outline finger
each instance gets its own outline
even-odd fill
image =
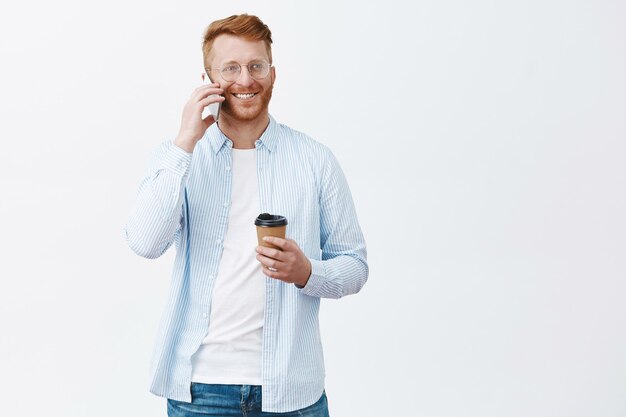
[[[256,254],[256,258],[263,266],[276,268],[277,266],[277,261],[274,259],[264,256],[260,254]]]
[[[257,246],[256,251],[261,254],[270,258],[272,258],[278,260],[283,260],[285,259],[284,252],[280,250],[272,248],[270,248],[262,246]]]
[[[198,95],[193,98],[196,102],[200,102],[209,98],[220,98],[220,99],[216,101],[222,101],[226,98],[221,94],[225,94],[223,90],[219,88],[210,88],[199,92]]]
[[[288,240],[277,237],[271,236],[266,236],[262,239],[267,242],[275,245],[284,250],[288,247]]]
[[[190,101],[197,102],[208,97],[212,95],[220,95],[224,93],[223,89],[219,88],[219,86],[214,84],[209,85],[204,85],[199,87],[195,89],[190,98]]]
[[[212,114],[209,114],[202,120],[206,127],[207,128],[217,121],[216,120]]]
[[[198,104],[204,107],[208,106],[209,104],[226,101],[224,97],[219,95],[209,95],[209,96],[199,101]]]
[[[213,83],[211,84],[203,84],[199,86],[194,89],[191,95],[191,97],[193,97],[202,92],[208,89],[221,89],[217,83]]]
[[[203,85],[202,83],[201,87],[210,86],[214,86],[219,87],[219,83],[215,82],[211,82],[208,78],[205,78],[203,81]]]
[[[286,277],[281,272],[277,270],[273,270],[269,268],[264,266],[263,269],[263,273],[267,276],[274,279],[285,280]]]

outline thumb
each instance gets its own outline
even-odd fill
[[[202,120],[205,126],[205,129],[209,127],[214,123],[216,122],[214,116],[211,114],[209,114]]]

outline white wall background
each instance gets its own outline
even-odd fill
[[[483,417],[520,416],[626,416],[626,143],[626,3],[616,0],[443,1],[327,2],[262,1],[96,2],[38,0],[5,6],[0,11],[1,131],[0,162],[0,385],[2,416],[165,416],[165,401],[146,392],[152,345],[167,292],[173,252],[153,262],[138,257],[127,248],[121,234],[151,149],[177,132],[182,107],[199,80],[201,34],[210,21],[243,11],[259,15],[273,30],[277,82],[270,112],[280,121],[309,134],[333,148],[350,182],[370,251],[371,278],[360,295],[322,303],[322,321],[327,367],[327,387],[332,417],[375,416]]]

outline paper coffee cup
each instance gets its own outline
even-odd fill
[[[259,245],[271,248],[280,249],[280,248],[270,243],[263,240],[263,237],[268,236],[273,236],[285,239],[286,232],[287,220],[284,216],[276,215],[272,215],[268,213],[263,213],[256,217],[255,223],[257,232],[258,242]]]

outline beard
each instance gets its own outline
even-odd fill
[[[254,103],[249,103],[237,99],[228,94],[224,94],[226,100],[222,103],[220,111],[226,114],[235,120],[243,122],[248,122],[256,119],[267,112],[270,99],[272,98],[273,85],[271,85],[266,89],[264,89],[253,99]]]

